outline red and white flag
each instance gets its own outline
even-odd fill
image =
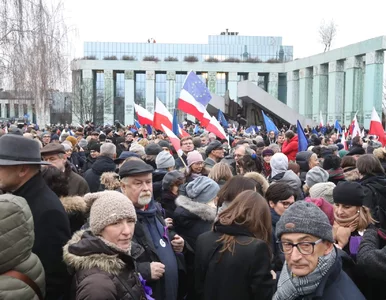
[[[375,109],[375,107],[374,106],[372,111],[371,118],[369,133],[370,135],[374,135],[378,136],[378,140],[384,147],[385,143],[385,132],[378,114]]]
[[[142,107],[136,104],[134,104],[135,110],[136,111],[139,123],[143,125],[148,125],[152,126],[153,124],[153,114],[152,114]]]
[[[321,110],[320,112],[320,122],[319,127],[324,127],[323,116]]]
[[[210,122],[206,128],[206,130],[213,133],[218,137],[221,139],[227,139],[225,132],[223,128],[219,123],[215,117],[213,115],[210,121]]]
[[[168,136],[170,141],[178,154],[179,154],[180,157],[183,153],[182,148],[181,150],[180,140],[173,132],[173,131],[168,128],[164,125],[161,125],[162,129],[163,132]]]
[[[153,126],[155,129],[163,131],[162,125],[164,125],[171,130],[172,130],[172,123],[173,117],[172,115],[167,109],[161,101],[157,98],[156,101],[154,116]]]
[[[357,120],[357,113],[356,113],[353,120],[352,120],[349,130],[351,137],[354,137],[361,134],[360,128]]]
[[[342,143],[344,147],[344,150],[348,150],[346,139],[346,128],[345,131],[342,132],[341,144]]]

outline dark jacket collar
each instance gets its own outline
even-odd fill
[[[40,171],[32,177],[23,185],[20,188],[13,192],[14,195],[21,196],[25,198],[24,196],[30,194],[32,189],[34,191],[42,189],[46,184],[44,180],[41,175],[41,173]]]

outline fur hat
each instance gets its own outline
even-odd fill
[[[173,157],[170,153],[170,152],[165,151],[161,151],[157,156],[155,161],[158,169],[165,169],[176,166],[175,165],[175,161]]]
[[[186,192],[187,196],[193,200],[193,201],[203,203],[207,203],[214,199],[217,195],[217,194],[220,189],[219,185],[213,180],[205,176],[201,176],[187,184],[186,188]]]
[[[192,151],[187,154],[187,162],[189,168],[193,163],[199,162],[203,162],[204,161],[202,155],[196,150]]]
[[[300,233],[309,234],[327,241],[334,243],[334,241],[331,224],[326,214],[313,203],[302,201],[297,201],[286,210],[280,218],[276,225],[276,235],[279,240],[284,233]]]
[[[126,196],[119,192],[115,191],[102,191],[104,192],[90,193],[86,194],[84,198],[88,206],[91,207],[90,212],[90,229],[94,235],[99,235],[103,230],[107,226],[125,218],[134,220],[135,222],[137,219],[135,209],[131,201]]]
[[[335,184],[331,182],[324,182],[320,183],[317,183],[312,186],[309,191],[310,197],[313,198],[322,198],[332,204],[334,203],[333,196],[333,191],[335,187]]]
[[[77,143],[78,142],[76,138],[72,136],[69,136],[65,139],[68,141],[72,144],[72,147],[75,147]]]
[[[327,171],[322,168],[318,166],[316,166],[307,172],[306,177],[306,183],[309,188],[311,188],[314,184],[318,183],[327,182],[329,178],[329,175]]]

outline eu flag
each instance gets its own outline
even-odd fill
[[[267,132],[274,131],[275,133],[275,135],[277,135],[279,131],[274,123],[270,118],[265,115],[264,111],[262,111],[262,114],[263,116],[266,129]]]
[[[298,151],[306,151],[308,147],[308,142],[303,129],[298,119],[297,121],[297,126],[298,144]]]
[[[137,120],[133,121],[135,122],[135,126],[137,129],[137,131],[140,127],[141,129],[141,125]]]
[[[220,109],[218,112],[218,116],[217,119],[222,126],[226,128],[228,128],[228,122],[227,122],[223,113]]]
[[[195,100],[200,103],[205,107],[210,101],[212,97],[211,96],[210,92],[205,83],[192,71],[187,75],[187,77],[184,82],[183,89],[185,90],[194,97]]]

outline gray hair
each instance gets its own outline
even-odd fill
[[[269,145],[268,148],[274,151],[274,153],[276,153],[281,152],[280,147],[278,144],[273,143]]]
[[[245,145],[246,144],[243,144],[239,145],[241,144],[237,145],[234,149],[233,154],[234,152],[235,151],[241,147],[243,147],[245,150],[245,155],[250,155],[254,154],[254,152],[250,147]]]
[[[112,143],[105,143],[101,145],[100,150],[100,155],[102,156],[106,156],[112,158],[113,160],[116,153],[116,146]]]

